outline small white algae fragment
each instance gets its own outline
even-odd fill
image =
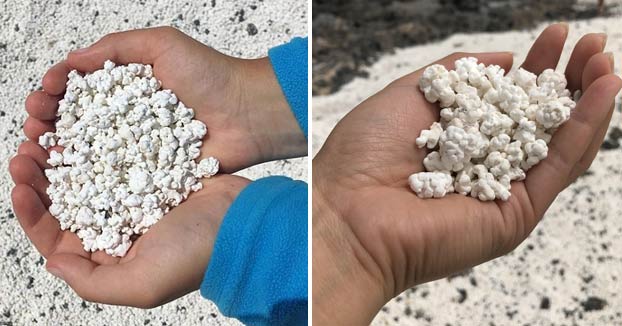
[[[58,145],[64,147],[63,151],[51,150],[48,163],[53,167],[44,171],[50,183],[47,192],[51,201],[48,212],[58,219],[62,230],[70,230],[78,235],[87,251],[103,250],[112,256],[124,256],[131,245],[131,236],[143,234],[165,214],[188,197],[189,193],[202,188],[201,178],[216,175],[220,164],[216,158],[208,157],[197,163],[203,138],[208,130],[203,122],[194,119],[194,111],[179,101],[171,90],[160,90],[160,83],[153,75],[151,66],[139,64],[116,66],[112,61],[105,61],[104,69],[82,76],[76,70],[69,72],[65,96],[59,103],[55,132],[45,132],[39,139],[39,144],[46,149]]]
[[[218,172],[219,168],[219,161],[212,157],[210,157],[205,159],[201,160],[197,166],[197,170],[196,175],[200,177],[208,177],[208,178],[214,175]]]
[[[47,148],[52,147],[56,145],[57,138],[56,138],[54,133],[50,132],[45,132],[44,134],[39,137],[39,145],[45,148]]]
[[[449,192],[453,191],[452,178],[449,174],[438,172],[422,172],[410,176],[408,181],[411,188],[419,197],[426,198],[430,198],[435,197],[437,198],[445,196]]]
[[[436,147],[441,134],[443,130],[442,126],[438,122],[434,122],[429,130],[422,131],[420,137],[417,138],[416,141],[417,146],[421,147],[426,146],[430,149]]]
[[[440,121],[434,122],[428,130],[423,130],[416,140],[416,145],[420,148],[426,147],[431,150],[422,162],[427,172],[415,173],[408,178],[411,189],[421,198],[438,198],[452,192],[468,195],[486,201],[498,199],[508,200],[510,196],[511,181],[524,179],[528,170],[546,157],[548,152],[548,143],[556,129],[568,120],[580,93],[576,91],[572,98],[564,75],[551,69],[545,70],[538,76],[521,68],[507,75],[503,69],[496,65],[485,66],[475,58],[467,57],[455,61],[455,70],[449,71],[441,65],[433,65],[425,69],[418,85],[428,102],[440,102]]]

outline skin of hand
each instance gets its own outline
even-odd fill
[[[46,268],[71,286],[79,296],[89,301],[146,308],[155,307],[198,289],[211,256],[218,229],[229,207],[238,194],[251,181],[237,176],[221,174],[203,181],[204,187],[171,211],[145,234],[137,238],[125,257],[112,257],[101,251],[90,253],[84,251],[80,240],[73,232],[60,230],[59,223],[48,211],[50,201],[45,191],[49,184],[43,170],[50,167],[46,161],[50,154],[36,143],[43,132],[54,130],[55,113],[65,88],[68,72],[73,69],[83,72],[90,72],[101,68],[106,58],[120,64],[136,62],[154,65],[154,76],[162,81],[163,87],[172,89],[184,104],[195,109],[195,118],[204,121],[209,129],[201,150],[201,157],[214,156],[221,161],[221,171],[232,172],[258,163],[280,158],[300,156],[307,152],[306,140],[283,95],[268,58],[249,60],[232,58],[205,46],[173,28],[163,27],[110,34],[88,48],[70,53],[65,60],[51,68],[43,78],[43,90],[31,93],[26,100],[26,109],[29,115],[23,130],[29,140],[19,146],[18,155],[11,160],[9,170],[16,185],[12,192],[12,200],[15,213],[26,234],[41,254],[47,259]]]
[[[171,89],[186,106],[194,109],[196,119],[203,121],[209,128],[201,150],[201,157],[214,156],[219,159],[222,172],[231,173],[256,164],[278,159],[299,157],[307,154],[307,142],[283,94],[268,57],[257,59],[240,59],[225,55],[195,40],[172,27],[156,27],[108,34],[89,47],[70,52],[66,59],[49,69],[42,80],[43,90],[33,92],[27,97],[26,108],[29,116],[24,125],[24,132],[29,139],[37,142],[40,134],[54,130],[54,121],[58,102],[63,96],[68,73],[74,69],[80,72],[91,72],[103,68],[104,60],[111,60],[119,65],[131,63],[151,64],[156,78],[162,81],[162,88]]]
[[[548,157],[530,170],[525,181],[513,182],[509,201],[484,202],[454,193],[439,199],[420,199],[410,190],[407,181],[408,175],[425,170],[422,163],[427,151],[416,147],[415,140],[423,130],[439,119],[439,106],[426,101],[417,84],[424,68],[397,80],[359,105],[338,123],[313,161],[313,257],[313,324],[356,325],[368,324],[387,301],[412,286],[444,277],[500,256],[512,250],[528,236],[558,194],[590,166],[606,133],[613,109],[614,98],[622,86],[622,81],[613,74],[613,59],[611,53],[602,53],[606,40],[605,34],[587,34],[577,43],[570,58],[565,73],[570,91],[581,89],[583,94],[570,118],[554,135],[549,145]],[[522,67],[536,74],[557,66],[568,31],[567,23],[548,26],[534,43]],[[512,65],[513,58],[511,52],[473,54],[455,53],[436,62],[452,68],[455,60],[464,56],[474,56],[486,64],[498,64],[508,71]]]
[[[204,188],[190,195],[188,199],[172,210],[146,233],[138,238],[124,257],[113,257],[102,251],[86,252],[76,234],[69,231],[61,231],[57,220],[48,212],[49,200],[45,194],[45,190],[49,184],[38,162],[44,161],[48,153],[40,147],[27,150],[41,152],[34,158],[29,154],[20,154],[11,161],[11,173],[16,185],[12,192],[13,207],[16,215],[26,234],[37,249],[47,260],[46,267],[49,272],[65,281],[79,296],[88,301],[144,308],[154,308],[198,289],[209,261],[220,224],[228,208],[240,191],[250,182],[246,179],[231,175],[217,175],[208,180],[203,180]]]

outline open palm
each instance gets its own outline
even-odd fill
[[[322,225],[329,225],[333,229],[346,230],[342,236],[350,241],[349,247],[360,269],[340,268],[358,273],[362,270],[376,285],[385,302],[408,287],[439,278],[491,259],[511,250],[528,236],[558,193],[588,168],[602,142],[613,107],[614,97],[622,85],[618,77],[613,76],[610,58],[602,52],[605,39],[599,34],[589,34],[578,43],[571,57],[566,74],[571,91],[582,89],[583,95],[569,121],[556,132],[550,144],[548,157],[530,170],[525,181],[512,183],[511,196],[508,201],[483,202],[467,196],[452,194],[440,199],[420,199],[408,188],[408,175],[425,170],[422,163],[427,152],[415,146],[415,140],[423,130],[439,119],[439,105],[428,103],[418,88],[418,81],[423,71],[419,70],[396,81],[352,110],[335,128],[313,162],[314,198],[328,206],[333,220],[321,222],[322,216],[314,216],[314,258],[316,250],[316,237],[322,230]],[[556,68],[568,30],[564,25],[551,25],[536,41],[522,67],[537,74],[547,68]],[[474,56],[486,64],[498,64],[508,71],[512,65],[512,55],[508,53],[475,54],[457,53],[437,61],[451,69],[455,60],[464,56]],[[314,260],[314,295],[323,290],[324,283],[316,278],[316,264]]]

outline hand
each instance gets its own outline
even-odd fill
[[[84,251],[81,241],[76,234],[69,231],[61,231],[57,220],[48,212],[49,200],[45,191],[49,184],[42,170],[47,164],[48,153],[37,144],[28,141],[20,146],[19,153],[10,163],[10,171],[16,185],[12,192],[13,208],[23,229],[37,249],[47,260],[46,267],[48,271],[65,281],[85,300],[109,304],[153,308],[198,289],[211,256],[213,245],[222,220],[231,203],[249,181],[240,177],[229,175],[220,175],[203,180],[204,188],[194,193],[184,202],[170,211],[145,234],[134,241],[126,256],[121,258],[109,256],[103,250],[92,253]]]
[[[249,181],[243,178],[229,175],[218,175],[208,180],[203,180],[204,188],[190,196],[188,200],[172,210],[146,234],[138,238],[123,258],[112,257],[101,251],[91,253],[85,252],[78,237],[69,231],[61,231],[57,220],[47,212],[50,202],[45,190],[49,184],[43,172],[47,167],[48,152],[35,143],[42,132],[54,130],[55,112],[65,87],[67,73],[72,69],[91,71],[101,68],[104,60],[109,58],[120,64],[139,62],[153,64],[156,77],[162,80],[164,87],[171,88],[189,106],[195,108],[197,118],[204,121],[210,128],[208,138],[201,149],[203,157],[212,155],[220,158],[224,171],[233,171],[266,160],[295,155],[297,148],[278,145],[277,141],[296,139],[293,130],[299,126],[289,110],[267,59],[244,60],[228,57],[213,50],[170,28],[157,28],[109,35],[83,52],[70,54],[68,59],[51,68],[43,79],[43,91],[35,91],[27,98],[26,106],[29,116],[23,129],[29,140],[20,145],[17,156],[11,161],[9,169],[16,185],[12,194],[14,210],[26,234],[47,261],[46,267],[53,274],[63,279],[83,298],[90,301],[147,308],[159,305],[198,289],[208,262],[221,221],[233,200]],[[283,129],[275,130],[274,125],[279,122]],[[295,129],[303,139],[302,131]]]
[[[54,119],[59,100],[64,92],[68,72],[75,69],[81,72],[91,72],[102,68],[105,60],[109,59],[118,64],[139,63],[152,64],[155,77],[162,81],[163,88],[172,89],[185,105],[195,110],[195,117],[208,125],[208,133],[201,149],[201,157],[214,156],[220,160],[222,172],[230,173],[260,163],[277,159],[305,156],[307,150],[306,139],[288,105],[268,58],[249,60],[234,58],[223,54],[170,27],[160,27],[109,34],[88,48],[71,52],[66,59],[50,69],[43,78],[43,91],[35,91],[27,97],[26,106],[29,116],[24,126],[25,136],[36,142],[43,132],[54,130]]]
[[[335,128],[313,161],[313,317],[318,326],[329,321],[334,324],[368,324],[381,307],[394,296],[415,285],[443,277],[502,255],[512,250],[529,235],[557,195],[587,169],[597,153],[605,134],[613,109],[614,97],[622,86],[622,81],[612,73],[613,57],[602,52],[605,42],[604,34],[590,34],[583,37],[575,47],[565,72],[570,90],[582,89],[583,95],[568,121],[556,132],[549,146],[548,157],[530,170],[525,181],[512,183],[511,198],[507,201],[482,202],[474,198],[453,194],[440,199],[419,199],[408,187],[407,179],[410,174],[424,170],[422,162],[427,150],[416,148],[415,141],[421,131],[439,119],[439,106],[426,101],[418,87],[422,69],[397,80],[350,112]],[[522,67],[536,74],[557,66],[568,31],[567,24],[555,24],[546,29],[534,43]],[[457,53],[436,61],[451,69],[455,60],[464,56],[474,56],[486,64],[498,64],[508,71],[512,65],[512,53],[485,53],[477,54]]]

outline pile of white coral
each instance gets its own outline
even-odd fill
[[[51,203],[48,211],[59,220],[61,229],[76,232],[87,251],[104,250],[113,256],[124,256],[131,245],[131,236],[144,233],[173,207],[179,205],[191,192],[203,188],[199,178],[210,177],[218,172],[219,161],[211,157],[195,162],[199,156],[203,138],[207,131],[206,124],[194,119],[194,111],[184,106],[170,90],[160,90],[161,84],[153,75],[151,66],[139,64],[115,67],[114,62],[106,61],[104,69],[82,76],[75,71],[69,73],[66,91],[57,111],[56,133],[47,132],[38,139],[43,148],[52,148],[48,162],[53,167],[44,171],[50,183],[47,190]]]
[[[433,65],[425,69],[419,83],[420,88],[429,102],[440,102],[440,122],[434,122],[429,130],[424,130],[416,140],[417,147],[432,149],[423,161],[426,172],[416,173],[409,177],[410,188],[422,198],[441,197],[453,192],[478,198],[484,201],[498,199],[507,200],[510,196],[510,181],[524,179],[528,170],[546,157],[551,136],[559,126],[568,120],[575,103],[570,95],[564,75],[548,68],[538,76],[521,68],[504,77],[505,70],[496,65],[486,66],[470,56],[455,61],[455,70],[448,71],[443,65]]]

